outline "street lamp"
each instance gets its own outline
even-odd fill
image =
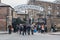
[[[26,8],[25,10],[25,23],[27,23],[27,16],[28,12]]]
[[[46,15],[49,16],[50,20],[50,24],[54,23],[53,22],[52,18],[53,20],[53,15],[51,14]]]

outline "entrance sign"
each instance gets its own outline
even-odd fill
[[[40,11],[43,11],[45,9],[43,7],[34,5],[19,5],[15,7],[16,10],[20,10],[18,9],[22,10],[20,9],[25,10],[32,9]]]

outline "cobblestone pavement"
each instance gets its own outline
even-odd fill
[[[13,34],[8,35],[10,34],[0,34],[0,40],[60,40],[60,36],[58,35],[54,35],[46,34],[36,33],[33,35],[23,35],[25,36],[18,34],[20,33],[11,33]]]

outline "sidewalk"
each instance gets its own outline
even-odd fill
[[[60,35],[60,32],[47,32],[49,33],[44,33],[42,34],[47,34],[56,35]],[[0,34],[8,34],[8,31],[0,31]],[[39,33],[34,33],[37,34]]]
[[[0,31],[0,34],[8,34],[8,31]]]
[[[60,35],[60,32],[52,32],[48,34],[55,35]]]

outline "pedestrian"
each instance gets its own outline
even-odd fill
[[[12,26],[10,24],[8,27],[9,34],[11,34],[12,30]]]
[[[54,26],[53,32],[56,32],[56,23]]]
[[[45,32],[47,32],[47,25],[45,25]]]
[[[37,31],[37,27],[38,26],[34,25],[34,30],[35,34]]]
[[[27,27],[28,36],[29,34],[30,36],[30,31],[31,27],[29,23]]]
[[[25,34],[26,36],[26,24],[24,24],[23,27],[23,36]]]
[[[51,28],[52,32],[55,32],[55,29],[56,25],[51,25]]]
[[[14,28],[14,34],[16,31],[16,25],[14,25],[13,30]]]
[[[18,34],[19,28],[19,24],[17,24],[16,27],[16,31]]]
[[[41,30],[41,25],[36,26],[38,27],[38,32],[42,31]]]
[[[45,32],[44,31],[44,24],[42,24],[41,27],[41,33]]]
[[[33,36],[34,32],[34,25],[31,25],[31,33]]]
[[[23,25],[21,23],[19,27],[20,33],[21,34],[23,29]]]
[[[13,30],[15,34],[16,30],[16,22],[14,22],[13,24],[12,22],[13,29],[15,30]]]

